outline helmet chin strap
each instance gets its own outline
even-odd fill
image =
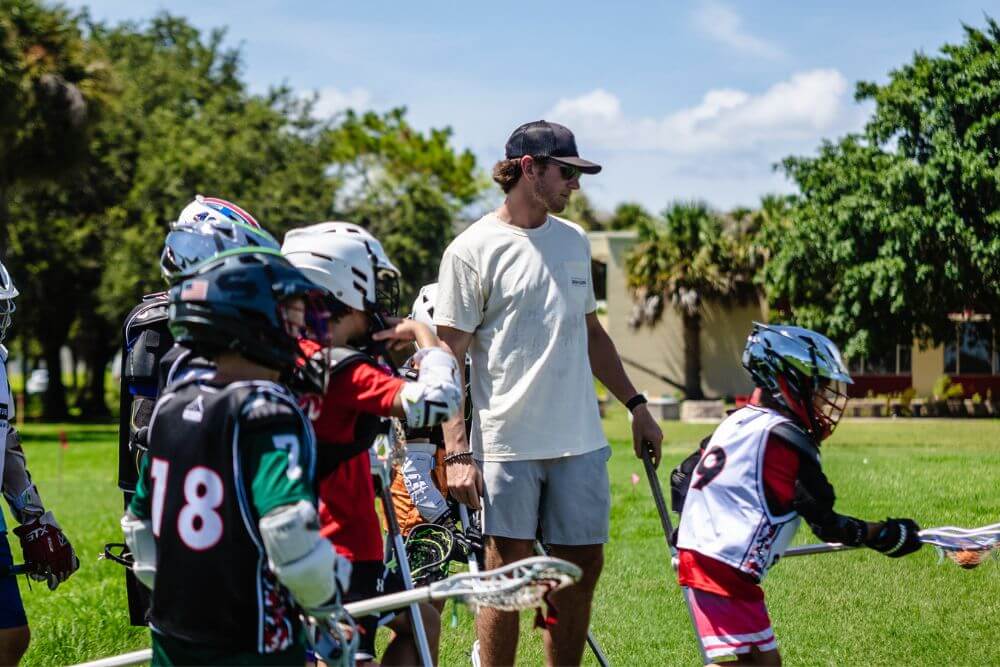
[[[817,439],[822,440],[823,434],[813,413],[813,409],[810,401],[807,402],[795,397],[786,379],[783,375],[777,375],[776,380],[785,402],[792,411],[810,430]]]

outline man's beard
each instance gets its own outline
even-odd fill
[[[568,199],[564,200],[558,195],[546,191],[541,180],[535,180],[532,184],[532,190],[535,200],[544,205],[547,211],[553,213],[559,213],[563,211],[568,203]]]

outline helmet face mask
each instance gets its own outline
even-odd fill
[[[836,345],[826,337],[811,330],[793,326],[754,324],[743,354],[743,365],[750,373],[755,383],[781,408],[793,416],[820,441],[830,436],[836,427],[846,405],[847,397],[846,386],[852,381]]]
[[[0,344],[5,338],[8,330],[12,323],[12,315],[16,309],[14,299],[20,294],[14,284],[12,279],[5,266],[0,261]]]

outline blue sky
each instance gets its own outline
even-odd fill
[[[679,2],[408,2],[194,1],[95,0],[67,3],[72,7],[89,6],[95,19],[140,21],[166,8],[205,29],[227,25],[230,44],[243,47],[246,77],[256,91],[284,81],[306,94],[316,90],[323,111],[332,113],[347,106],[382,109],[404,104],[417,127],[452,126],[456,145],[472,149],[485,169],[502,156],[505,139],[519,123],[543,117],[564,122],[576,133],[581,154],[605,165],[602,174],[584,179],[583,188],[604,210],[628,199],[660,211],[671,199],[703,198],[718,208],[755,204],[765,192],[791,191],[792,186],[770,166],[784,155],[812,153],[821,140],[860,129],[869,110],[852,101],[857,80],[885,81],[890,70],[909,61],[915,51],[936,52],[943,43],[962,40],[961,23],[984,26],[984,12],[1000,18],[1000,3],[911,1],[904,3],[844,1],[834,3],[701,1]]]

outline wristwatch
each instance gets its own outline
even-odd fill
[[[625,407],[630,411],[628,412],[633,412],[635,408],[648,402],[646,397],[642,393],[638,393],[630,399],[625,403]]]

